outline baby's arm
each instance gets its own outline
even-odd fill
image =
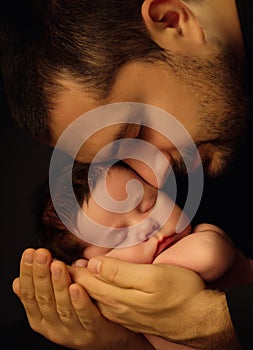
[[[154,261],[154,263],[166,263],[173,264],[190,269],[198,273],[207,283],[218,279],[233,266],[237,258],[238,252],[229,237],[218,227],[210,224],[201,224],[196,226],[192,234],[185,237],[176,243],[170,248],[160,254]]]
[[[221,229],[213,225],[207,224],[202,224],[197,226],[196,226],[192,234],[188,235],[176,243],[170,248],[166,250],[155,259],[154,263],[166,263],[178,265],[193,270],[199,274],[207,283],[215,280],[220,280],[219,286],[223,284],[220,278],[225,275],[228,271],[234,271],[234,266],[244,267],[240,263],[249,259],[242,259],[240,254],[235,247],[230,239]],[[173,350],[194,349],[178,344],[172,343],[156,336],[146,334],[146,337],[157,350]],[[229,282],[226,280],[225,284]]]
[[[242,254],[233,244],[229,237],[220,229],[214,225],[206,224],[196,226],[193,233],[185,237],[176,243],[170,248],[161,253],[154,261],[154,263],[167,263],[181,266],[196,271],[209,284],[211,288],[218,288],[220,289],[253,281],[253,262]],[[193,349],[169,342],[159,337],[145,334],[147,338],[154,347],[159,350]]]

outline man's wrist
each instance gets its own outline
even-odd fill
[[[215,350],[219,349],[226,350],[240,350],[241,348],[231,320],[226,300],[225,293],[212,290],[205,289],[192,298],[187,306],[187,313],[192,311],[192,324],[187,328],[193,332],[188,334],[189,338],[185,340],[183,344],[205,350]]]
[[[154,348],[144,335],[137,333],[131,331],[123,327],[121,327],[121,331],[118,335],[120,334],[120,338],[118,341],[112,340],[110,344],[109,345],[108,350],[141,350],[139,349],[146,350],[154,350]]]
[[[154,350],[154,348],[148,340],[141,334],[133,333],[132,337],[129,340],[129,347],[126,349],[133,350],[141,350],[139,349],[146,350]]]

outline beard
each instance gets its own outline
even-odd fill
[[[244,79],[243,64],[243,59],[235,55],[233,50],[229,47],[217,42],[217,48],[214,53],[207,57],[192,57],[174,54],[168,57],[167,61],[172,69],[175,76],[187,86],[193,95],[198,105],[198,123],[197,127],[201,134],[208,135],[207,140],[203,139],[204,140],[197,145],[206,175],[217,176],[225,172],[237,154],[246,132],[248,117],[248,102]],[[185,174],[188,168],[184,165],[186,156],[182,157],[179,155],[174,160],[174,171],[180,174]],[[191,150],[187,150],[188,158],[190,159]]]
[[[214,141],[210,142],[204,142],[200,144],[197,148],[205,174],[211,177],[217,177],[225,173],[233,162],[237,155],[239,146],[237,145],[240,143],[232,144],[227,143],[229,142],[224,142],[220,144]],[[173,158],[173,170],[176,175],[183,176],[187,175],[189,171],[193,171],[197,168],[191,165],[194,163],[196,148],[181,152],[181,153]]]

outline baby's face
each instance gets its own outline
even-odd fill
[[[182,212],[180,208],[166,195],[141,179],[135,172],[130,169],[119,166],[113,166],[108,172],[106,179],[106,189],[111,198],[117,203],[124,204],[119,213],[115,211],[116,206],[109,201],[104,201],[100,206],[92,195],[87,202],[83,202],[83,209],[87,216],[95,222],[109,228],[108,232],[112,233],[115,228],[119,229],[119,233],[113,233],[119,241],[114,248],[102,247],[87,243],[87,247],[84,251],[84,258],[89,259],[94,256],[99,255],[105,255],[122,259],[130,262],[141,263],[152,263],[154,259],[160,252],[174,243],[186,235],[190,233],[190,227],[188,219],[184,217],[187,222],[182,232],[176,233],[177,224]],[[137,188],[130,193],[128,198],[127,185],[131,186],[130,180],[137,180],[142,186],[143,192]],[[95,197],[99,201],[99,195],[103,192],[101,189],[102,184],[99,179],[94,191]],[[89,241],[84,235],[83,239]],[[125,228],[132,227],[129,231]],[[79,231],[83,231],[79,225]],[[131,240],[134,236],[135,241]]]

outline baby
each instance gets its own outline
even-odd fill
[[[250,269],[248,261],[235,247],[227,235],[219,228],[210,224],[201,224],[192,229],[188,219],[177,205],[163,192],[151,186],[138,176],[133,170],[122,163],[117,163],[109,169],[99,164],[90,180],[88,171],[90,166],[75,162],[73,168],[72,177],[74,194],[80,206],[75,208],[69,202],[69,194],[65,187],[64,172],[56,179],[54,191],[54,200],[61,204],[56,207],[64,213],[64,217],[74,218],[73,229],[72,233],[60,219],[56,211],[48,187],[45,193],[42,210],[42,219],[43,231],[41,237],[41,244],[51,250],[54,257],[64,261],[68,264],[79,264],[95,256],[104,255],[121,259],[129,262],[146,264],[153,263],[165,263],[178,265],[192,270],[199,274],[205,282],[216,288],[222,288],[226,286],[246,282],[250,279]],[[136,206],[132,206],[129,211],[113,211],[101,204],[95,199],[105,195],[102,188],[103,184],[102,179],[105,179],[107,194],[117,203],[123,203],[128,197],[126,189],[131,180],[137,180],[141,183],[143,191],[141,198],[137,190],[131,194],[131,204],[138,203]],[[144,334],[156,350],[169,350],[190,349],[189,347],[169,342],[160,337]],[[101,231],[96,232],[89,230],[89,220],[84,220],[80,207],[91,221],[101,227],[105,237],[101,238]],[[181,230],[177,230],[179,219],[184,223]],[[165,217],[169,209],[168,217],[161,225],[161,218]],[[89,186],[92,182],[93,191],[91,195]]]

